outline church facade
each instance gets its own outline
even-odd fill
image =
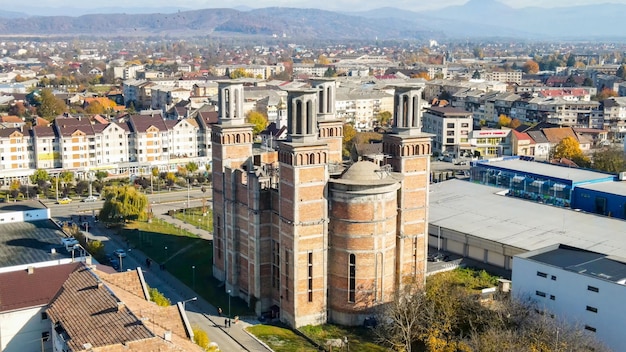
[[[421,89],[409,86],[396,86],[393,131],[383,137],[383,154],[371,161],[343,162],[342,157],[343,122],[335,116],[335,81],[328,79],[311,80],[311,87],[288,91],[287,103],[288,137],[273,150],[262,150],[254,146],[252,126],[246,123],[243,113],[243,84],[236,81],[219,82],[219,122],[212,128],[214,237],[213,276],[224,282],[226,291],[249,302],[258,314],[270,311],[276,313],[281,321],[293,327],[330,322],[345,325],[360,325],[378,305],[393,301],[395,292],[407,281],[425,282],[427,244],[428,189],[430,169],[431,135],[421,133],[419,112]]]

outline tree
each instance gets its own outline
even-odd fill
[[[135,187],[129,186],[118,186],[114,187],[106,187],[104,190],[105,201],[99,215],[100,219],[105,222],[124,222],[127,220],[142,220],[146,218],[146,209],[148,204],[148,200],[146,196],[138,191]]]
[[[346,157],[350,156],[352,145],[353,140],[356,135],[357,132],[351,124],[344,124],[343,129],[343,142],[342,140],[343,147],[342,154]]]
[[[102,182],[103,179],[107,177],[108,177],[108,172],[104,171],[97,171],[94,175],[98,181]]]
[[[481,75],[477,68],[473,73],[472,78],[473,79],[480,79],[481,77]]]
[[[503,114],[502,113],[499,117],[498,124],[499,127],[508,127],[511,123],[511,118]]]
[[[575,55],[570,53],[567,60],[566,65],[568,67],[573,67],[577,64],[576,63]]]
[[[165,296],[156,288],[149,288],[149,292],[150,300],[159,306],[166,307],[171,305],[171,303],[169,299]]]
[[[334,67],[332,66],[328,66],[328,67],[324,74],[324,77],[336,77],[337,75],[337,73]]]
[[[618,96],[617,92],[616,92],[610,88],[606,87],[602,89],[600,93],[597,94],[594,98],[594,100],[601,101],[603,101],[611,97],[616,97]]]
[[[249,111],[246,117],[246,121],[251,124],[253,125],[253,133],[255,136],[259,134],[261,132],[267,127],[268,123],[267,117],[265,116],[261,113],[257,111]]]
[[[566,137],[557,144],[554,149],[553,158],[557,159],[562,158],[566,158],[571,160],[575,162],[578,166],[585,167],[590,165],[589,157],[585,156],[580,148],[579,142],[573,137]]]
[[[39,95],[36,99],[38,105],[37,110],[38,115],[46,119],[51,120],[55,117],[66,112],[67,108],[66,104],[61,99],[56,97],[50,89],[45,88],[41,90]]]
[[[513,128],[511,129],[516,129],[518,127],[522,124],[520,120],[516,118],[515,118],[511,120],[511,122],[508,127]]]
[[[82,195],[83,194],[87,191],[89,187],[89,183],[87,181],[83,180],[82,180],[76,183],[75,190],[78,195]]]
[[[85,112],[89,114],[104,114],[106,110],[104,106],[98,101],[94,101],[88,105],[85,109]]]
[[[592,158],[592,167],[597,170],[602,171],[613,173],[618,173],[626,170],[626,154],[622,149],[615,147],[607,148],[594,152]]]
[[[396,294],[394,301],[384,307],[384,310],[380,310],[376,319],[379,323],[373,331],[376,338],[382,345],[391,347],[393,350],[411,352],[414,341],[418,340],[423,333],[425,328],[422,319],[426,307],[427,301],[422,288],[414,283],[411,283],[404,286],[402,290]]]
[[[530,74],[534,74],[538,72],[539,70],[539,65],[536,61],[532,60],[528,60],[523,66],[523,71]]]
[[[387,126],[390,124],[392,117],[392,116],[391,112],[387,111],[381,111],[376,115],[376,119],[382,127],[383,126]]]
[[[50,180],[50,176],[46,170],[44,169],[38,169],[29,177],[32,184],[42,185],[41,184],[41,183],[45,183],[49,181]]]
[[[473,50],[473,54],[475,58],[482,59],[484,58],[484,52],[482,48],[478,47],[474,47]]]
[[[191,174],[195,173],[199,168],[197,163],[193,162],[189,162],[186,166],[187,171]]]
[[[322,65],[326,65],[330,64],[330,62],[327,57],[323,54],[320,54],[318,57],[317,62]]]

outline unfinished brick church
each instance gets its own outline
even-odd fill
[[[213,276],[224,282],[224,290],[249,302],[258,313],[273,312],[285,323],[293,327],[330,322],[345,325],[360,325],[376,306],[393,300],[395,291],[408,280],[424,281],[426,267],[428,194],[431,145],[430,135],[421,132],[419,110],[421,95],[420,87],[396,86],[393,130],[383,137],[383,154],[368,161],[346,162],[342,160],[343,122],[335,116],[335,81],[328,79],[311,80],[311,88],[288,90],[288,137],[273,150],[262,150],[254,145],[252,126],[246,123],[243,110],[244,94],[243,84],[236,81],[219,82],[219,122],[212,127],[214,232]]]

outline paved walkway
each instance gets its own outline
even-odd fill
[[[246,328],[259,322],[254,320],[246,319],[246,321],[241,320],[235,324],[233,319],[229,328],[225,326],[225,318],[218,315],[217,309],[211,304],[203,299],[199,295],[168,272],[158,269],[158,265],[151,265],[150,269],[145,266],[147,256],[138,249],[128,250],[128,254],[124,261],[124,268],[141,266],[148,285],[156,288],[170,299],[172,303],[179,302],[192,297],[199,297],[196,301],[186,302],[186,309],[192,325],[197,325],[206,331],[212,341],[219,342],[221,351],[238,351],[267,352],[272,350],[262,342],[247,332]],[[121,237],[106,229],[99,224],[93,232],[107,233],[113,248],[125,248],[125,244]],[[216,334],[229,336],[236,344],[218,341]],[[181,224],[189,225],[163,214],[163,220],[177,225]],[[205,238],[210,234],[206,231],[198,230],[193,231]]]
[[[175,225],[189,232],[197,235],[204,239],[213,240],[213,234],[210,232],[175,218],[175,217],[167,215],[167,211],[163,212],[159,211],[155,211],[154,214],[155,217],[164,221]],[[171,209],[179,209],[174,207]]]

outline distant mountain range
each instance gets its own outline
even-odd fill
[[[535,7],[516,9],[494,0],[471,0],[465,4],[432,11],[415,12],[390,7],[361,12],[340,13],[315,9],[283,8],[261,8],[184,10],[172,8],[151,9],[151,13],[140,13],[149,10],[144,8],[120,9],[116,15],[113,8],[101,8],[101,14],[82,15],[77,17],[63,16],[30,16],[21,12],[0,11],[0,35],[66,35],[117,36],[127,35],[146,36],[190,36],[207,35],[272,36],[307,39],[394,39],[399,40],[418,39],[467,38],[567,39],[590,39],[599,40],[625,37],[626,21],[621,20],[626,10],[626,5],[614,4],[601,4],[548,9]]]

